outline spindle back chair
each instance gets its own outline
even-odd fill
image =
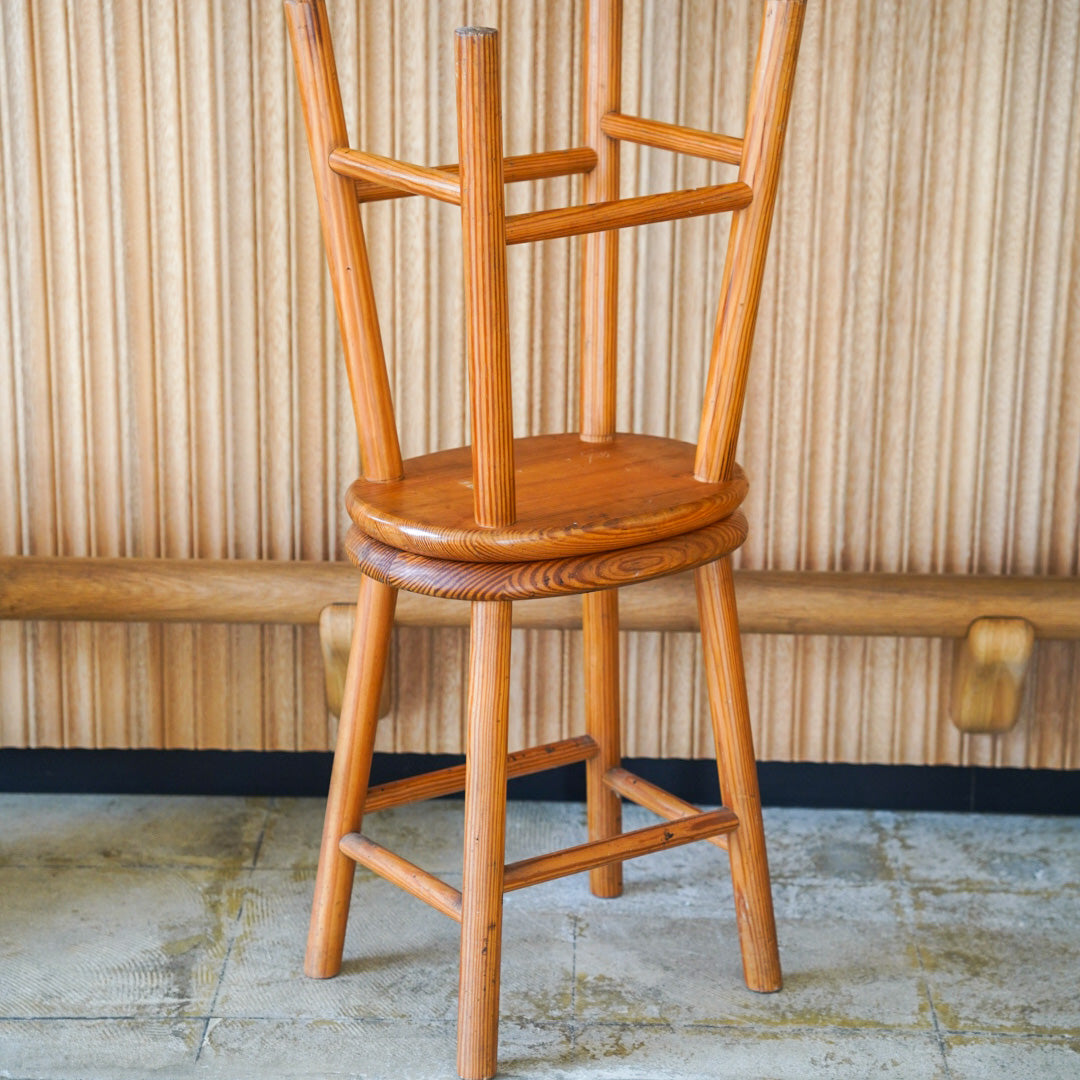
[[[480,27],[456,32],[459,165],[430,168],[350,149],[323,0],[286,0],[286,9],[360,445],[363,476],[349,488],[347,552],[362,574],[316,884],[305,971],[316,978],[339,972],[355,864],[359,862],[462,923],[457,1066],[462,1078],[492,1077],[496,1063],[503,892],[587,869],[596,896],[619,896],[622,860],[699,839],[711,839],[729,852],[745,980],[757,992],[779,989],[780,971],[729,555],[746,537],[746,522],[739,509],[747,484],[734,458],[805,0],[767,0],[742,139],[626,115],[620,109],[621,0],[588,0],[585,21],[583,147],[503,159],[497,33]],[[402,462],[358,203],[414,193],[461,206],[472,445]],[[733,211],[698,444],[615,432],[617,229],[720,211]],[[617,587],[690,568],[694,569],[723,807],[706,813],[621,768]],[[472,602],[465,765],[369,789],[368,780],[396,595],[400,588]],[[512,427],[506,245],[582,234],[580,432],[515,439]],[[587,734],[507,755],[511,602],[562,593],[582,593]],[[581,760],[587,763],[588,843],[504,866],[506,779]],[[370,840],[360,832],[364,812],[464,790],[465,850],[461,891]],[[619,189],[619,143],[625,140],[738,165],[737,181],[685,191],[622,199]],[[506,182],[583,173],[584,205],[506,216]],[[640,803],[664,819],[659,825],[622,833],[621,798]]]

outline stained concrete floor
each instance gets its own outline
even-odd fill
[[[782,810],[766,811],[785,984],[780,994],[756,996],[742,986],[725,855],[705,843],[626,863],[626,891],[618,901],[592,899],[581,876],[510,894],[506,901],[500,1076],[549,1078],[966,1078],[1080,1078],[1080,819]],[[306,980],[301,967],[322,806],[315,800],[3,795],[0,806],[0,1077],[11,1078],[441,1078],[454,1076],[457,925],[362,870],[358,874],[343,975],[328,981]],[[443,800],[370,817],[371,835],[451,880],[457,880],[461,839],[460,804]],[[585,830],[579,805],[513,803],[508,831],[510,859],[577,841]],[[627,826],[647,823],[649,815],[628,807]]]

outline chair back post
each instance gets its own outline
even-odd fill
[[[489,28],[467,27],[456,30],[455,43],[467,356],[471,407],[474,514],[478,525],[491,527],[513,524],[516,518],[507,281],[506,239],[498,33]]]
[[[695,464],[695,476],[701,481],[714,482],[730,478],[734,463],[752,342],[762,282],[782,152],[806,0],[767,0],[749,99],[739,176],[754,192],[750,205],[734,213],[723,275]]]
[[[617,229],[585,234],[582,247],[582,265],[580,359],[580,434],[582,441],[601,442],[612,440],[615,432],[616,387],[618,235]],[[605,134],[600,125],[605,114],[621,111],[621,58],[622,0],[588,0],[585,17],[583,80],[583,143],[597,153],[597,165],[584,175],[583,196],[585,204],[619,199],[619,141]]]
[[[402,477],[402,463],[365,242],[354,181],[333,172],[329,160],[332,151],[349,146],[326,11],[322,0],[285,0],[285,9],[306,128],[328,264],[342,336],[347,371],[360,448],[362,476],[371,481],[389,481]]]

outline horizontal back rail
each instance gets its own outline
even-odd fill
[[[338,175],[381,183],[404,194],[423,195],[460,206],[461,188],[457,175],[436,169],[385,157],[349,148],[333,150],[329,157],[330,166]]]
[[[737,166],[742,161],[743,139],[735,137],[610,111],[600,119],[600,128],[609,138],[637,143],[652,147],[686,154]]]
[[[503,183],[513,183],[554,178],[590,172],[596,166],[597,154],[589,147],[576,147],[563,150],[549,151],[506,157],[503,163]],[[369,180],[358,179],[355,186],[357,199],[362,203],[410,197],[416,193]],[[434,171],[457,177],[460,171],[458,163],[435,166]]]
[[[724,184],[563,208],[512,215],[506,221],[507,244],[517,244],[686,218],[719,212],[740,210],[752,202],[752,190],[742,182]]]

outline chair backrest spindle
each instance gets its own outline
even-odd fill
[[[781,155],[805,8],[805,0],[767,0],[749,99],[739,176],[753,191],[751,205],[734,213],[723,273],[695,464],[695,474],[699,480],[711,482],[729,478],[734,464],[753,337],[779,173]]]
[[[617,330],[618,230],[587,233],[582,243],[582,266],[580,358],[580,434],[583,441],[600,442],[611,440],[615,433]],[[583,178],[583,196],[585,204],[619,199],[619,142],[602,131],[603,115],[619,111],[621,103],[621,50],[622,0],[589,0],[586,10],[583,79],[583,140],[597,153],[597,166]]]
[[[363,231],[353,180],[335,174],[329,163],[332,151],[349,146],[326,10],[322,0],[286,0],[284,7],[295,61],[330,274],[341,332],[360,449],[362,475],[369,480],[388,481],[402,477],[402,461]]]
[[[455,38],[467,351],[470,391],[475,519],[480,526],[511,525],[516,519],[508,305],[506,239],[498,38],[495,30],[471,27],[457,30]]]

